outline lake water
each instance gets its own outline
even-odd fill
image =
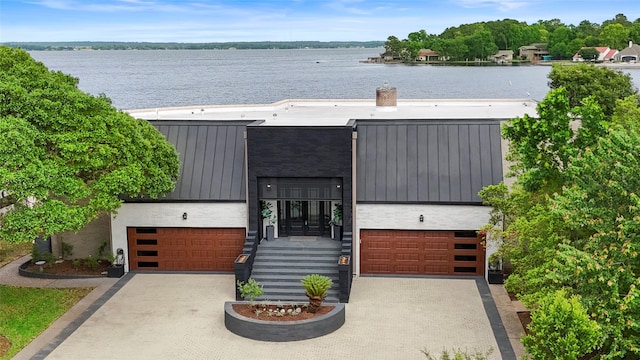
[[[301,49],[297,50],[204,50],[102,51],[30,51],[33,58],[44,63],[50,70],[58,70],[79,78],[79,86],[83,91],[96,95],[103,93],[112,99],[114,106],[120,109],[131,109],[197,105],[270,103],[284,99],[375,99],[375,89],[386,81],[397,89],[399,99],[498,98],[529,98],[540,100],[547,94],[549,66],[445,66],[359,63],[369,57],[378,55],[383,49]],[[637,87],[640,87],[640,69],[623,69],[631,74]]]

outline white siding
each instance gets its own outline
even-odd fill
[[[118,213],[113,215],[111,223],[112,239],[112,249],[115,254],[117,247],[125,250],[125,259],[128,259],[127,227],[180,227],[203,228],[247,228],[247,207],[245,203],[125,203],[118,209]],[[187,220],[183,219],[183,213],[187,213]],[[128,261],[124,270],[129,271]]]

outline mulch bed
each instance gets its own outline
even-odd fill
[[[70,275],[101,275],[106,272],[110,262],[103,260],[99,261],[97,268],[89,268],[83,260],[79,266],[74,266],[74,265],[72,260],[64,260],[64,261],[52,264],[48,263],[43,266],[43,273],[51,274]],[[40,272],[40,267],[32,262],[27,265],[26,270],[32,272]]]
[[[520,311],[522,312],[517,312],[517,314],[522,325],[525,331],[525,334],[530,334],[530,332],[528,328],[528,326],[531,322],[531,312],[529,311]]]
[[[232,307],[235,312],[245,317],[259,320],[280,322],[283,321],[297,321],[314,318],[328,313],[336,307],[334,306],[321,306],[316,313],[311,313],[307,311],[305,307],[300,307],[302,310],[298,315],[289,315],[287,311],[293,307],[290,305],[282,305],[280,306],[272,304],[267,305],[259,304],[252,305],[244,304],[233,304]],[[284,309],[286,315],[282,316],[269,315],[269,309],[273,310]],[[258,316],[256,313],[255,309],[262,310]]]

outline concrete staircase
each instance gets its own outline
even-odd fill
[[[264,295],[256,300],[280,301],[285,302],[308,302],[307,297],[300,281],[307,274],[318,274],[327,276],[333,280],[333,286],[328,292],[325,302],[339,302],[338,291],[338,261],[341,243],[327,238],[313,237],[291,237],[289,238],[280,238],[273,241],[264,241],[259,245],[253,268],[251,277],[262,285],[264,289]]]

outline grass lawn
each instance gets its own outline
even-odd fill
[[[64,289],[42,288],[25,288],[0,285],[0,333],[13,342],[9,352],[0,359],[9,359],[36,337],[52,323],[92,290],[92,288],[70,288]]]
[[[17,244],[8,242],[0,239],[0,268],[18,258],[30,253],[33,245],[32,243],[21,243]]]
[[[25,288],[0,285],[0,334],[10,340],[12,344],[7,353],[2,356],[4,348],[0,345],[0,360],[9,359],[27,345],[52,323],[92,290],[92,288],[76,288],[62,289],[40,288]],[[32,247],[32,243],[15,244],[0,240],[0,267],[5,265],[29,253]]]

